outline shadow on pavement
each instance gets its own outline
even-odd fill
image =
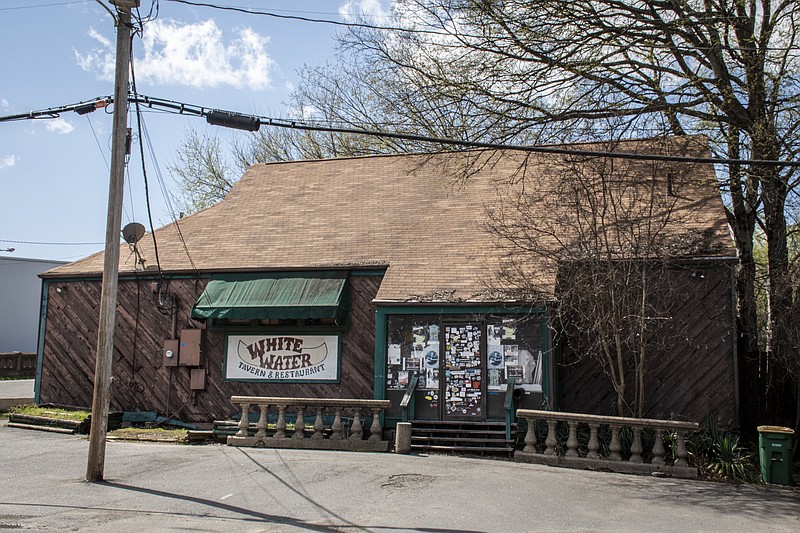
[[[656,484],[651,479],[632,476],[630,478],[610,477],[605,484],[635,493],[637,498],[656,501],[677,506],[701,506],[721,513],[742,515],[755,518],[768,515],[774,518],[785,518],[795,521],[800,514],[800,489],[796,487],[770,485],[736,484],[729,484],[707,481],[684,481],[672,479],[662,479]]]

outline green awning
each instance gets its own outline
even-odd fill
[[[247,320],[278,319],[309,319],[332,318],[342,321],[347,313],[345,293],[346,276],[341,273],[292,274],[282,273],[255,277],[214,279],[210,281],[192,309],[191,316],[197,319],[243,319]]]

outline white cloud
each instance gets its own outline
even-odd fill
[[[358,19],[359,15],[365,17],[371,24],[385,24],[389,19],[389,11],[383,7],[381,0],[348,0],[339,7],[339,15],[347,22],[352,22]]]
[[[8,101],[4,98],[2,99],[0,99],[0,109],[7,110],[9,109],[10,105]]]
[[[7,168],[13,167],[19,162],[19,158],[15,155],[10,155],[6,156],[0,157],[0,170]]]
[[[61,118],[49,120],[46,123],[46,128],[49,132],[53,132],[59,134],[69,134],[74,130],[74,126],[70,122],[65,119]]]
[[[115,48],[111,41],[101,34],[91,26],[89,32],[89,36],[97,42],[100,46],[87,53],[83,54],[76,50],[74,52],[78,64],[84,71],[91,72],[96,72],[101,79],[109,81],[113,81],[114,77],[115,63]]]
[[[262,89],[271,84],[270,70],[275,66],[265,49],[269,36],[258,34],[249,27],[241,28],[233,38],[227,38],[213,20],[191,24],[170,20],[157,20],[147,24],[142,40],[144,56],[136,55],[135,66],[137,81],[157,85],[181,85],[199,88],[229,86],[237,88]],[[89,35],[101,46],[86,53],[75,51],[77,62],[82,69],[96,73],[103,79],[110,81],[114,78],[114,47],[110,41],[91,29]]]

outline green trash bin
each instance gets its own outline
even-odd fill
[[[766,483],[790,485],[792,480],[792,437],[795,431],[790,428],[775,426],[759,426],[757,429],[759,433],[759,455],[762,479]]]

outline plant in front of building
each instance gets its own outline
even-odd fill
[[[754,460],[754,455],[739,445],[739,438],[725,433],[719,437],[714,444],[714,454],[707,466],[706,471],[710,478],[734,482],[757,483],[760,479],[760,474]]]
[[[686,442],[690,462],[697,467],[700,475],[709,479],[733,482],[756,483],[760,482],[760,474],[755,455],[741,444],[738,436],[733,435],[729,432],[721,430],[714,419],[710,419],[703,428],[689,435]]]
[[[9,410],[9,414],[15,414],[48,418],[64,420],[81,421],[85,420],[90,414],[87,410],[44,406],[26,405],[14,406]]]

